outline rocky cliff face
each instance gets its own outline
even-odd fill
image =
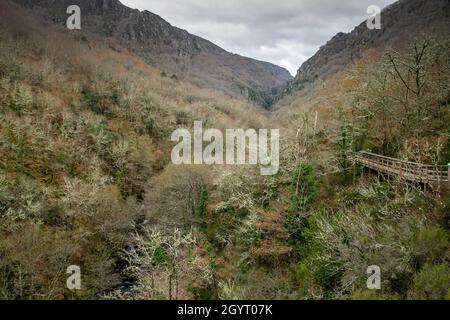
[[[300,90],[319,79],[324,79],[329,75],[346,68],[355,58],[359,57],[364,50],[369,49],[381,50],[387,46],[398,46],[410,39],[423,33],[440,35],[448,35],[450,31],[450,0],[400,0],[383,10],[381,15],[382,25],[382,30],[369,30],[365,21],[349,33],[339,33],[326,44],[311,58],[301,66],[295,78],[287,87],[285,94],[293,90]]]
[[[68,17],[66,10],[69,5],[77,4],[81,8],[82,22],[82,30],[102,36],[116,39],[120,44],[142,57],[150,64],[160,69],[169,76],[176,75],[177,79],[190,81],[202,87],[220,90],[233,96],[248,99],[267,107],[271,104],[273,99],[292,77],[287,70],[272,64],[255,60],[230,53],[204,39],[172,26],[160,17],[150,12],[130,9],[116,0],[12,0],[24,6],[36,14],[54,21],[59,24],[65,24]]]

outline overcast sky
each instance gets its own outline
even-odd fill
[[[338,32],[349,32],[368,17],[367,8],[371,5],[377,5],[382,9],[396,0],[119,0],[125,5],[142,10],[147,10],[159,15],[173,25],[185,29],[189,32],[207,39],[231,52],[261,60],[271,62],[286,68],[294,75],[302,63],[314,54],[317,50]]]

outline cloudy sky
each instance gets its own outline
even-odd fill
[[[231,52],[261,60],[271,62],[286,68],[294,75],[301,64],[310,57],[324,44],[338,32],[348,32],[368,17],[367,8],[371,5],[377,5],[382,9],[396,0],[119,0],[124,4],[130,7],[150,11],[159,15],[173,25],[187,30],[192,33],[207,39]]]

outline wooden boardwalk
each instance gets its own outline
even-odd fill
[[[390,176],[406,181],[429,184],[436,184],[449,183],[450,170],[450,166],[441,166],[429,165],[411,162],[362,151],[356,154],[354,158],[356,163],[365,167]]]

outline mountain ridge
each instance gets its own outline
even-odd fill
[[[314,83],[319,79],[323,80],[329,76],[345,69],[356,59],[361,57],[364,50],[371,49],[382,49],[388,46],[400,47],[414,36],[424,33],[437,35],[441,29],[450,30],[450,2],[446,0],[401,0],[391,4],[382,10],[381,17],[381,30],[368,30],[365,20],[348,33],[339,32],[324,45],[309,59],[300,66],[295,77],[287,86],[279,98],[279,100],[293,92],[301,91]]]
[[[205,88],[220,90],[234,97],[248,100],[268,108],[273,102],[275,97],[281,92],[288,81],[292,80],[291,74],[285,69],[270,63],[241,56],[224,50],[210,41],[173,26],[161,17],[147,10],[141,11],[127,7],[117,0],[98,0],[94,1],[80,0],[76,3],[81,7],[82,30],[105,37],[116,39],[120,44],[141,57],[149,64],[162,70],[164,74],[171,75],[179,79],[186,80]],[[12,0],[36,14],[59,24],[64,24],[69,16],[66,12],[67,7],[73,4],[71,0],[56,1],[52,0]]]

